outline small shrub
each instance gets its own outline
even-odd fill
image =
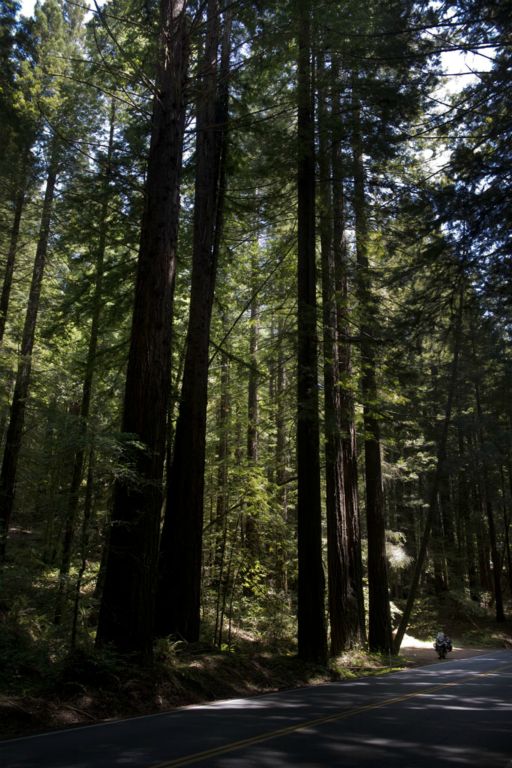
[[[0,688],[6,691],[15,690],[36,685],[43,681],[48,674],[51,666],[49,649],[47,645],[39,641],[35,641],[30,631],[25,627],[14,621],[4,619],[0,626]]]
[[[130,668],[126,661],[118,657],[114,652],[107,648],[98,650],[83,648],[77,648],[63,659],[56,667],[54,679],[54,687],[58,690],[63,690],[71,693],[91,686],[98,689],[106,688],[110,689],[119,687],[121,678],[127,674]]]

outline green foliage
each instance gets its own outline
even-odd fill
[[[402,607],[421,540],[449,389],[455,310],[460,294],[464,299],[460,362],[442,491],[412,631],[426,637],[441,614],[443,593],[450,595],[452,611],[479,625],[492,598],[487,501],[496,515],[497,549],[506,564],[511,512],[510,378],[511,374],[510,227],[510,58],[502,9],[494,8],[487,26],[480,20],[478,3],[453,4],[468,22],[456,44],[464,49],[486,37],[496,49],[489,71],[453,98],[446,114],[435,109],[438,63],[432,49],[445,44],[437,12],[421,3],[372,2],[315,8],[317,40],[325,50],[328,85],[341,91],[335,129],[340,134],[347,249],[347,313],[352,366],[338,383],[356,399],[361,526],[366,537],[362,420],[364,407],[370,407],[381,428],[390,587],[394,606]],[[2,595],[7,604],[0,627],[2,686],[35,685],[67,651],[79,574],[78,641],[81,648],[62,668],[62,683],[112,680],[121,661],[113,656],[90,654],[100,594],[95,594],[116,478],[139,482],[122,453],[145,451],[136,436],[119,434],[144,193],[158,24],[156,5],[113,0],[86,22],[78,5],[55,0],[39,4],[33,20],[20,20],[16,1],[3,2],[0,19],[0,117],[7,141],[0,162],[0,257],[3,270],[9,248],[16,191],[27,188],[5,336],[0,355],[0,419],[3,435],[9,411],[41,213],[41,192],[53,141],[58,148],[60,174],[33,363],[33,376],[17,482],[15,520]],[[202,608],[204,641],[232,652],[248,639],[272,647],[293,649],[296,606],[296,191],[295,42],[291,3],[240,3],[233,32],[227,189],[210,343]],[[353,74],[360,92],[369,224],[369,267],[375,292],[372,345],[378,368],[378,393],[364,404],[361,395],[361,310],[356,298],[354,187],[351,155]],[[193,149],[200,25],[192,26],[192,55],[178,260],[173,311],[173,405],[168,424],[171,442],[179,395],[190,293],[195,157]],[[81,480],[63,627],[53,628],[52,618],[75,456],[81,451],[89,458]],[[104,279],[89,417],[85,429],[79,413],[95,305],[95,283],[105,198]],[[249,380],[257,373],[257,458],[247,459]],[[172,667],[184,650],[177,640],[158,642],[157,658]],[[425,159],[441,141],[452,152],[449,166],[440,174]],[[107,169],[109,126],[115,112],[111,166]],[[253,360],[249,340],[256,327],[258,346]],[[92,512],[81,536],[88,493]],[[251,304],[257,305],[258,321],[250,320]]]
[[[50,649],[37,630],[23,622],[16,621],[17,616],[22,610],[21,605],[14,608],[15,619],[6,618],[2,619],[2,629],[0,633],[0,684],[2,691],[22,693],[27,690],[35,690],[46,681],[51,667],[50,654]]]
[[[394,531],[386,531],[386,553],[389,566],[391,570],[398,571],[408,568],[412,561],[412,557],[408,555],[405,548],[406,538],[404,532]]]

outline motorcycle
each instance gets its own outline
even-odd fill
[[[439,633],[436,638],[434,645],[435,650],[438,654],[439,659],[445,659],[447,655],[452,649],[452,644],[450,638],[443,633]]]

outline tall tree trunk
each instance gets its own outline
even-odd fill
[[[54,138],[47,178],[38,239],[23,333],[20,356],[6,437],[6,443],[0,475],[0,563],[4,562],[7,535],[14,504],[15,488],[18,462],[20,453],[26,406],[31,380],[32,353],[34,344],[40,296],[47,254],[55,187],[58,169],[58,145]]]
[[[489,477],[490,471],[487,459],[487,447],[485,441],[483,422],[483,416],[479,381],[476,378],[474,383],[475,391],[477,426],[477,436],[481,456],[483,500],[488,526],[489,541],[491,553],[493,587],[495,602],[495,613],[497,622],[504,622],[505,619],[501,578],[502,563],[498,551],[491,486]],[[475,355],[475,364],[478,362]]]
[[[382,481],[380,434],[380,425],[376,410],[378,399],[376,372],[375,340],[377,325],[377,304],[373,289],[368,256],[368,225],[366,208],[365,181],[363,158],[363,143],[360,119],[360,105],[357,90],[357,78],[353,77],[353,132],[352,137],[357,269],[357,289],[360,313],[361,359],[362,372],[361,376],[363,403],[366,506],[368,546],[369,630],[369,648],[374,651],[389,652],[392,644],[387,569],[385,531],[385,514]]]
[[[447,470],[440,487],[440,503],[442,515],[443,545],[445,568],[445,580],[448,589],[460,588],[460,582],[458,581],[457,556],[457,542],[455,534],[455,517],[456,513],[454,504],[452,502],[450,475]]]
[[[253,253],[251,260],[251,284],[253,293],[251,302],[250,313],[249,354],[250,367],[249,372],[248,395],[248,417],[247,440],[247,457],[249,461],[255,463],[258,458],[258,373],[257,365],[258,361],[259,312],[258,299],[255,289],[258,270],[256,255]]]
[[[485,508],[480,480],[474,477],[471,490],[472,497],[474,501],[475,515],[475,531],[477,543],[479,574],[479,579],[482,590],[487,592],[491,592],[493,587],[490,565],[490,555],[489,538],[484,526]]]
[[[502,506],[503,522],[505,555],[507,563],[508,580],[510,593],[512,594],[512,555],[510,543],[510,517],[507,508],[506,493],[504,471],[503,463],[500,467],[501,490],[502,498]]]
[[[442,512],[443,490],[442,491],[445,480],[444,476],[440,478],[439,487],[439,501],[433,521],[432,527],[430,553],[433,561],[434,569],[434,584],[435,594],[439,596],[448,590],[447,573],[446,568],[445,547]]]
[[[173,371],[169,408],[167,419],[166,453],[165,466],[166,464],[167,481],[172,462],[174,446],[175,413],[179,402],[179,394],[181,387],[186,350],[183,344],[180,350],[177,363]],[[165,493],[165,499],[167,496],[168,486],[166,486]]]
[[[339,655],[346,646],[349,633],[347,625],[347,591],[349,587],[347,526],[346,521],[344,475],[343,439],[341,427],[341,401],[338,328],[336,282],[333,241],[333,211],[330,180],[332,172],[330,146],[332,139],[330,135],[325,88],[326,71],[322,57],[318,56],[318,109],[319,143],[318,161],[319,169],[319,191],[323,325],[323,347],[325,458],[326,508],[328,567],[328,601],[330,624],[330,652],[333,657]]]
[[[429,554],[433,564],[434,582],[434,590],[437,597],[440,597],[448,588],[446,569],[444,533],[443,528],[442,504],[443,500],[443,489],[446,483],[444,470],[439,482],[439,498],[433,518],[429,547]],[[432,380],[432,399],[434,411],[433,416],[432,423],[436,424],[437,403],[442,401],[442,383],[438,367],[434,365],[431,366]],[[436,439],[435,430],[431,438]]]
[[[323,662],[327,656],[324,598],[325,589],[322,556],[318,396],[317,365],[318,358],[316,325],[317,317],[316,294],[315,231],[315,168],[314,127],[311,58],[311,0],[299,0],[298,5],[298,196],[298,299],[297,444],[298,491],[297,512],[298,546],[298,656],[306,661]]]
[[[282,519],[283,530],[286,530],[288,523],[287,457],[286,422],[285,394],[286,390],[286,380],[284,343],[284,320],[279,316],[277,331],[277,363],[275,393],[276,408],[275,419],[276,438],[275,461],[275,480],[277,487],[277,499]],[[277,544],[276,551],[276,564],[275,568],[277,588],[288,593],[288,559],[283,536]]]
[[[57,626],[62,621],[63,605],[69,574],[76,520],[79,503],[80,488],[82,481],[88,423],[96,362],[103,293],[104,264],[108,226],[109,186],[112,172],[112,163],[115,123],[115,102],[112,98],[110,120],[109,139],[103,179],[99,225],[99,233],[95,269],[95,280],[91,326],[81,401],[78,414],[79,428],[79,446],[74,455],[73,468],[65,523],[54,618],[54,622]]]
[[[259,313],[258,298],[256,290],[258,271],[256,251],[253,251],[251,259],[251,285],[252,295],[250,311],[249,358],[250,363],[248,387],[248,415],[247,438],[247,461],[249,470],[256,465],[258,457],[258,421],[259,417],[258,400],[258,347],[259,325]],[[253,512],[247,512],[244,517],[245,538],[244,542],[250,558],[254,559],[258,556],[259,546],[259,537],[257,523]]]
[[[0,302],[0,345],[2,344],[5,330],[11,291],[16,256],[17,252],[21,220],[25,201],[26,191],[26,181],[24,177],[25,170],[22,170],[22,179],[16,192],[13,222],[11,230],[10,240]]]
[[[481,470],[470,477],[470,490],[469,495],[473,512],[473,529],[476,540],[479,581],[481,590],[490,592],[492,589],[492,580],[490,568],[490,552],[488,536],[484,526],[485,509],[482,489],[481,474]],[[475,466],[479,467],[478,445],[478,441],[473,430],[468,433],[467,439],[469,451],[473,462]]]
[[[132,443],[126,450],[126,460],[137,474],[135,482],[126,477],[120,478],[115,485],[110,536],[103,593],[100,609],[97,639],[98,645],[109,644],[145,663],[152,660],[153,619],[159,532],[162,501],[162,481],[170,384],[171,320],[179,215],[179,197],[185,118],[184,90],[187,76],[189,44],[186,13],[187,0],[161,0],[161,38],[148,165],[145,204],[142,226],[122,424],[122,432],[135,436],[139,447]]]
[[[87,559],[91,525],[94,509],[94,469],[95,465],[94,446],[91,445],[89,453],[87,477],[80,545],[80,565],[74,590],[74,600],[71,631],[70,638],[70,650],[75,649],[78,627],[78,620],[80,603],[81,589],[82,584],[87,565]]]
[[[453,401],[455,396],[458,372],[461,341],[463,302],[463,288],[461,288],[454,338],[454,347],[450,375],[450,379],[442,430],[438,441],[435,473],[430,488],[428,502],[428,509],[421,543],[417,558],[407,601],[394,641],[394,652],[398,654],[406,630],[409,622],[426,555],[434,517],[437,511],[438,503],[439,486],[444,473],[447,457],[447,450],[448,434],[452,416]]]
[[[479,603],[479,598],[474,537],[471,509],[465,462],[464,437],[460,424],[458,430],[459,463],[460,465],[458,476],[458,505],[459,509],[458,514],[462,524],[464,544],[465,562],[465,572],[467,576],[469,591],[471,600]]]
[[[474,535],[471,512],[469,508],[464,519],[465,527],[464,533],[465,538],[466,567],[470,597],[474,602],[479,603],[480,599],[478,575],[478,571],[476,565],[477,559],[474,542]],[[467,498],[464,503],[467,504]]]
[[[197,117],[196,170],[191,294],[183,380],[176,430],[173,459],[170,469],[166,511],[161,540],[156,615],[156,632],[162,636],[174,634],[194,643],[199,637],[200,623],[200,601],[206,434],[209,335],[215,284],[224,197],[224,170],[228,108],[227,94],[229,66],[230,15],[225,20],[224,55],[219,78],[224,90],[219,90],[218,56],[219,38],[219,0],[208,0],[207,12],[208,16]]]
[[[220,647],[222,635],[221,610],[227,586],[224,579],[224,569],[226,557],[226,549],[228,522],[228,473],[229,451],[230,409],[230,395],[229,390],[230,372],[229,357],[221,350],[220,357],[220,399],[217,426],[218,433],[217,462],[217,487],[215,521],[214,554],[212,566],[216,575],[217,592],[216,601],[216,614],[214,634],[214,642]]]
[[[339,64],[335,59],[332,64],[331,103],[331,119],[333,123],[332,151],[333,251],[334,249],[339,379],[338,384],[340,403],[340,428],[342,439],[344,502],[346,525],[346,550],[344,557],[348,564],[345,611],[347,632],[346,645],[350,647],[361,645],[365,640],[365,613],[358,485],[358,477],[354,395],[348,383],[353,380],[351,343],[349,339],[350,331],[350,313],[348,289],[348,252],[345,228],[345,204],[343,190],[342,136],[338,117],[341,110],[339,87]]]
[[[49,404],[44,437],[44,459],[42,463],[43,475],[37,489],[34,510],[35,519],[44,521],[44,527],[42,547],[42,561],[47,565],[53,566],[55,562],[57,544],[55,535],[57,508],[54,490],[59,485],[56,481],[60,469],[61,461],[57,469],[55,455],[57,447],[60,443],[60,438],[55,427],[55,416],[57,409],[57,400],[54,393]]]

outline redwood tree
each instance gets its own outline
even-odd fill
[[[207,400],[209,335],[217,266],[224,188],[223,164],[225,159],[227,114],[227,82],[229,67],[229,40],[230,16],[225,17],[223,65],[219,77],[219,5],[217,0],[209,0],[207,11],[208,16],[204,53],[201,61],[197,113],[196,171],[191,295],[183,377],[172,462],[169,472],[166,512],[161,541],[156,618],[157,631],[161,635],[175,634],[190,641],[198,640],[200,625],[200,600]]]
[[[298,217],[298,296],[297,319],[298,326],[297,391],[297,459],[298,481],[297,519],[298,533],[298,654],[305,661],[323,662],[327,655],[324,598],[324,576],[322,562],[320,480],[318,393],[317,369],[318,357],[316,324],[317,320],[315,247],[315,164],[311,45],[311,5],[309,0],[300,0],[298,4],[298,67],[297,71],[298,123],[297,169]]]
[[[361,377],[363,405],[365,478],[368,549],[369,627],[368,641],[371,650],[390,652],[392,643],[386,555],[384,497],[382,483],[382,470],[380,428],[379,418],[376,410],[378,399],[375,345],[377,332],[377,304],[374,292],[369,257],[369,236],[361,128],[357,76],[352,79],[353,95],[353,128],[352,139],[357,271],[357,288],[360,316]]]
[[[120,651],[148,662],[152,659],[153,614],[162,494],[162,484],[170,379],[172,301],[179,216],[179,198],[185,118],[185,86],[188,65],[189,41],[186,0],[160,0],[160,46],[147,173],[145,203],[142,225],[122,425],[127,441],[125,457],[127,472],[116,481],[103,593],[100,610],[97,638],[98,645],[112,644]]]

